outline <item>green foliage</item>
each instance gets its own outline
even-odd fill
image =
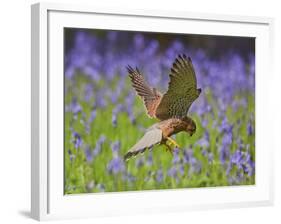
[[[108,172],[108,165],[113,158],[111,143],[115,141],[120,141],[121,145],[118,154],[120,158],[143,136],[144,130],[139,127],[147,128],[157,121],[154,119],[149,119],[145,113],[141,100],[136,98],[134,105],[134,114],[136,114],[136,120],[134,125],[129,119],[127,113],[123,112],[118,113],[116,128],[112,124],[112,112],[114,105],[109,104],[104,108],[96,108],[96,118],[89,124],[90,115],[93,108],[94,99],[87,102],[82,98],[88,80],[82,76],[77,76],[81,79],[76,80],[77,86],[70,91],[66,91],[65,100],[66,105],[70,104],[74,95],[77,96],[77,101],[83,110],[75,115],[70,111],[65,111],[65,143],[64,147],[65,185],[65,193],[69,194],[106,191],[106,192],[119,191],[127,191],[159,189],[209,187],[242,184],[247,185],[255,183],[255,175],[244,175],[243,179],[238,183],[229,181],[229,176],[227,173],[227,164],[229,164],[229,158],[224,165],[221,161],[219,154],[219,148],[222,143],[223,134],[218,129],[213,127],[216,121],[219,125],[222,121],[218,114],[218,106],[210,91],[205,96],[212,108],[211,112],[203,115],[207,122],[204,129],[202,122],[203,118],[194,113],[189,115],[196,120],[197,130],[195,134],[191,137],[186,133],[180,133],[175,136],[176,141],[180,144],[181,148],[178,155],[181,161],[184,159],[184,150],[189,149],[193,150],[193,157],[200,162],[201,168],[199,172],[192,172],[191,164],[185,163],[173,163],[173,155],[167,151],[164,145],[155,146],[151,152],[147,151],[143,154],[124,163],[125,170],[116,174]],[[254,111],[254,97],[250,94],[241,94],[236,98],[247,97],[248,101],[248,109],[247,114],[241,106],[235,111],[229,106],[226,111],[226,116],[230,123],[235,124],[239,119],[241,124],[233,127],[233,140],[240,138],[244,143],[249,145],[250,153],[254,161],[255,156],[254,139],[254,135],[247,135],[247,123]],[[87,160],[86,149],[92,154],[101,135],[105,135],[106,139],[101,146],[101,150],[91,161]],[[209,134],[209,146],[207,147],[196,144],[203,136],[206,130]],[[75,131],[81,136],[82,144],[77,148],[75,147],[73,133]],[[230,152],[234,153],[238,146],[235,140],[230,147]],[[213,155],[212,161],[202,154],[202,149]],[[176,177],[168,175],[169,171],[173,166],[177,171]],[[229,174],[236,178],[238,168],[234,166]],[[157,181],[157,177],[159,170],[163,170],[163,181]],[[144,164],[139,166],[137,164],[142,158]],[[125,173],[132,175],[132,179],[126,177]],[[71,88],[70,84],[66,82],[66,88]],[[150,164],[148,161],[152,158],[153,162]],[[125,102],[122,98],[119,102]],[[86,126],[86,122],[89,127],[87,130]],[[247,150],[243,147],[242,151]],[[182,172],[178,171],[182,168]]]

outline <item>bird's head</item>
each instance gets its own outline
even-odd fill
[[[189,134],[191,137],[196,131],[196,125],[194,121],[191,122],[191,123],[187,125],[187,129],[186,130]]]
[[[185,117],[184,119],[186,126],[186,130],[185,130],[191,137],[196,131],[196,124],[191,118],[187,117]]]

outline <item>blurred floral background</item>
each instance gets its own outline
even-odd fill
[[[65,83],[65,141],[64,146],[65,154],[65,194],[93,192],[131,191],[140,190],[222,186],[255,184],[255,38],[197,35],[95,30],[65,28],[64,34],[65,54],[65,67],[64,71]],[[172,156],[163,146],[156,146],[151,150],[126,162],[123,161],[123,156],[142,136],[146,128],[158,121],[148,118],[142,103],[131,86],[126,69],[126,65],[137,66],[150,84],[163,92],[167,90],[169,79],[169,70],[177,55],[183,53],[191,57],[197,76],[198,87],[202,89],[201,95],[192,105],[189,114],[197,123],[197,132],[191,138],[182,132],[174,137],[182,148],[175,150]]]

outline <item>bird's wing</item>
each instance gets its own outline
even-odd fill
[[[162,120],[174,117],[180,118],[186,116],[189,109],[194,100],[200,95],[201,89],[197,89],[197,82],[195,72],[190,57],[187,58],[185,55],[179,55],[174,62],[171,69],[169,87],[168,85],[168,90],[163,96],[156,110],[156,117]]]
[[[154,88],[150,87],[145,80],[143,76],[136,67],[135,71],[132,67],[128,66],[127,69],[132,82],[132,86],[133,86],[137,93],[143,101],[145,105],[147,112],[148,116],[153,117],[155,117],[155,114],[157,106],[158,106],[162,96],[162,94]]]
[[[146,149],[153,147],[155,145],[160,143],[162,139],[162,130],[156,127],[152,126],[153,127],[147,130],[147,131],[141,139],[125,154],[124,159],[124,160],[128,160],[129,159],[133,156],[135,156],[140,153],[144,153]]]

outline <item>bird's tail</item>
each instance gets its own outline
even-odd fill
[[[159,144],[162,140],[162,130],[158,128],[154,127],[150,129],[148,129],[148,130],[142,138],[125,154],[124,159],[126,161],[130,159],[132,157],[134,157],[139,154],[144,153],[147,149],[151,149],[154,145]]]

